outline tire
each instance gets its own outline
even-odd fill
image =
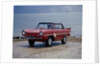
[[[34,41],[30,39],[28,41],[30,47],[34,46],[35,41]]]
[[[50,36],[45,42],[46,47],[50,47],[52,43],[52,38]]]
[[[61,40],[62,44],[66,44],[67,40],[67,37],[66,36]]]

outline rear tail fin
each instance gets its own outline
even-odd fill
[[[67,31],[71,32],[71,28],[67,28],[66,27]]]
[[[67,32],[67,36],[71,36],[70,31],[71,33],[71,28],[66,28]]]

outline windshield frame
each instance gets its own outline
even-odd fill
[[[36,29],[47,29],[53,29],[53,24],[45,23],[39,23],[36,27]],[[46,25],[47,27],[45,28],[39,28],[40,24]],[[48,25],[50,25],[52,26],[50,26]],[[48,27],[49,26],[50,27],[48,28]],[[45,27],[45,26],[44,25],[44,27]]]

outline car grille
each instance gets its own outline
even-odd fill
[[[34,36],[28,36],[25,38],[32,39],[37,38]]]

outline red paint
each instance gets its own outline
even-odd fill
[[[53,29],[40,29],[42,28],[38,29],[28,29],[22,30],[26,33],[21,35],[25,36],[23,37],[28,37],[29,36],[33,37],[34,35],[35,38],[31,40],[40,41],[44,41],[48,39],[48,37],[52,36],[54,39],[54,41],[59,40],[63,40],[61,39],[65,36],[70,36],[70,34],[71,28],[59,29],[55,29],[55,24],[56,24],[58,23],[53,23]],[[40,35],[40,32],[43,32],[43,35]],[[31,38],[30,37],[30,39],[31,39]]]

